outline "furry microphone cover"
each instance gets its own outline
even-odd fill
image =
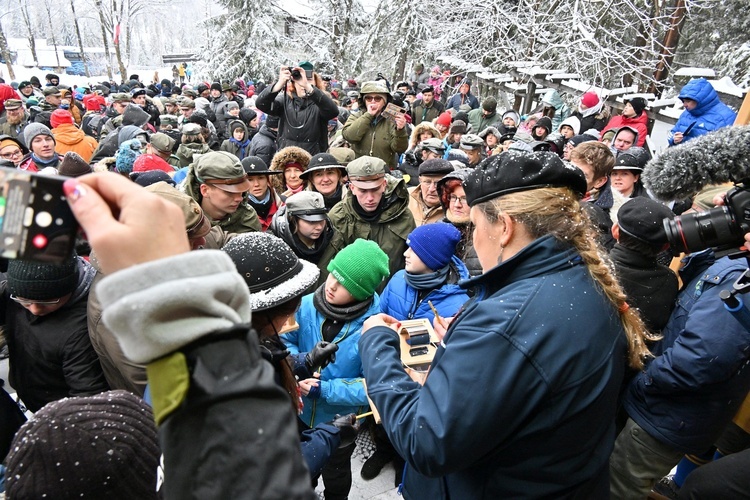
[[[642,175],[644,183],[657,198],[667,201],[692,197],[705,186],[733,181],[750,180],[750,126],[734,126],[723,128],[668,149],[650,161],[646,166]]]

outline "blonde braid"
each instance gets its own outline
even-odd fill
[[[534,239],[550,234],[560,241],[572,244],[577,250],[584,262],[591,277],[618,312],[629,344],[629,362],[631,367],[639,370],[643,368],[643,361],[651,355],[645,342],[659,339],[648,332],[638,312],[628,306],[626,295],[614,275],[609,258],[597,242],[596,233],[588,217],[583,211],[577,199],[568,188],[540,188],[514,193],[477,205],[492,224],[497,220],[501,212],[507,214],[515,221],[523,225]]]

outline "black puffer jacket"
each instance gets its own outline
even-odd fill
[[[87,323],[87,302],[89,290],[95,271],[89,264],[79,258],[79,282],[69,301],[59,310],[44,316],[35,316],[20,305],[10,299],[6,281],[0,282],[0,323],[5,325],[10,357],[9,383],[14,387],[29,410],[36,412],[47,403],[67,397],[93,395],[109,389],[104,377],[99,361],[89,339]]]
[[[308,97],[302,98],[296,96],[291,97],[285,92],[272,92],[273,86],[268,86],[256,100],[257,108],[270,115],[279,116],[280,120],[277,143],[279,150],[292,145],[304,149],[312,155],[324,152],[328,149],[327,126],[328,121],[338,117],[339,112],[337,104],[319,89],[314,86],[312,92]]]

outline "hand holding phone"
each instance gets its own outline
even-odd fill
[[[63,187],[73,213],[85,231],[105,274],[109,274],[128,267],[190,251],[182,210],[177,205],[143,189],[138,185],[118,174],[108,172],[87,175],[79,178],[66,180]]]

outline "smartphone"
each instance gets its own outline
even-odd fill
[[[382,114],[388,118],[394,119],[404,115],[402,108],[397,105],[393,103],[388,103],[382,113]]]
[[[50,263],[62,262],[72,254],[78,228],[78,224],[70,209],[62,189],[66,177],[46,176],[12,168],[0,167],[0,257]]]
[[[428,353],[428,348],[425,344],[425,346],[421,346],[415,347],[410,348],[409,353],[412,357],[423,355]]]

